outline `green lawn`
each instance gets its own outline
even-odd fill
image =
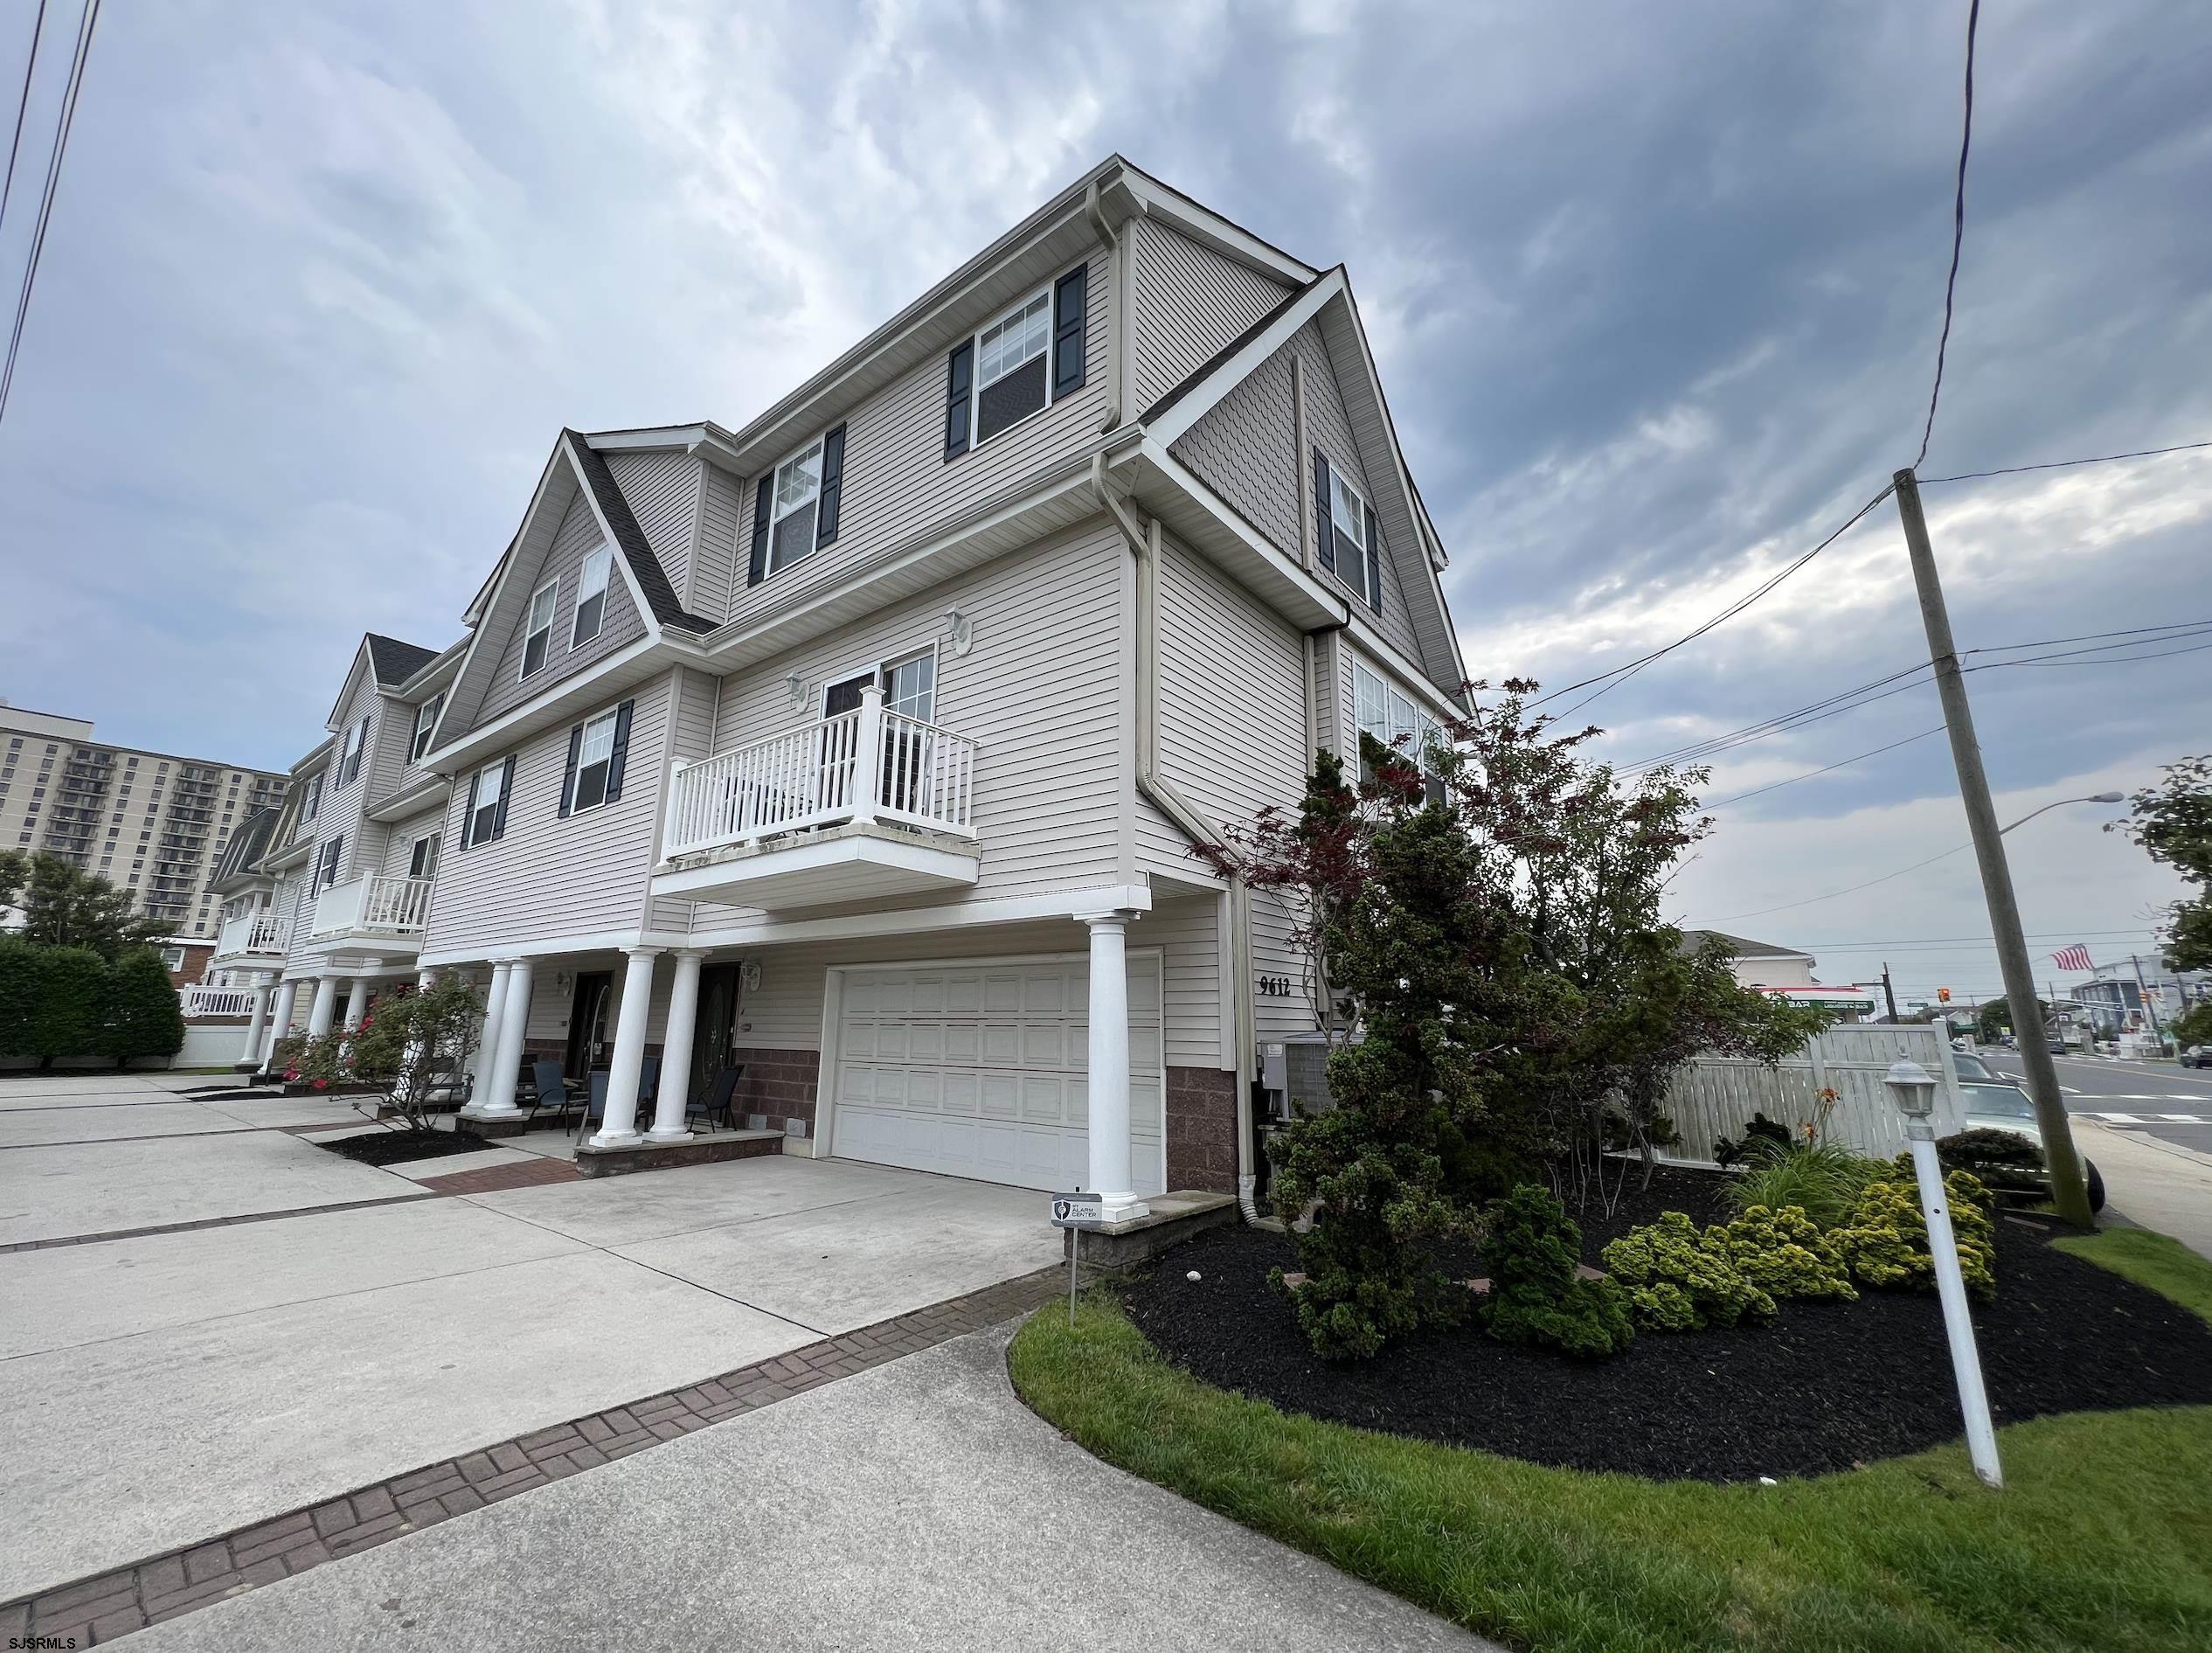
[[[1857,1472],[1768,1487],[1664,1483],[1557,1469],[1324,1423],[1205,1386],[1162,1362],[1113,1301],[1093,1294],[1071,1330],[1064,1311],[1035,1314],[1009,1349],[1011,1378],[1028,1404],[1096,1455],[1501,1642],[1547,1653],[1607,1650],[1803,1649],[1807,1653],[1938,1653],[1938,1650],[2173,1650],[2212,1649],[2212,1408],[2073,1414],[2001,1430],[2007,1490],[1991,1495],[1973,1477],[1962,1447],[1946,1447]],[[2160,1235],[2118,1230],[2066,1245],[2212,1317],[2212,1265]]]

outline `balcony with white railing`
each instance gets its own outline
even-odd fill
[[[406,953],[419,948],[428,915],[433,881],[430,879],[372,874],[325,890],[317,896],[309,938],[309,946],[327,951],[335,945],[375,947],[386,953]]]
[[[880,689],[870,686],[856,708],[707,759],[672,766],[655,894],[771,908],[791,907],[971,885],[978,875],[978,851],[973,810],[977,743],[972,739],[884,707]]]
[[[252,989],[191,984],[179,990],[181,1013],[187,1017],[246,1017],[252,1014],[257,990]]]
[[[233,916],[223,922],[210,962],[220,965],[257,962],[281,962],[289,943],[289,926],[288,921],[265,909]]]

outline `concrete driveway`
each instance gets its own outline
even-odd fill
[[[188,1650],[554,1650],[613,1641],[661,1650],[1022,1650],[1141,1643],[1149,1650],[1268,1653],[1285,1648],[1390,1650],[1491,1648],[1427,1614],[1091,1457],[1023,1406],[1007,1382],[1004,1329],[972,1334],[569,1480],[150,1628],[131,1644],[154,1653]]]
[[[434,1182],[476,1156],[378,1170],[340,1159],[296,1133],[346,1123],[347,1106],[325,1100],[201,1100],[133,1075],[121,1080],[0,1080],[0,1449],[12,1495],[0,1508],[0,1601],[54,1588],[563,1421],[670,1390],[1051,1265],[1059,1249],[1034,1194],[843,1162],[773,1157],[584,1182],[558,1156],[503,1151],[464,1184],[538,1177],[538,1184],[476,1192]]]

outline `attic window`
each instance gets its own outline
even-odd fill
[[[595,638],[601,630],[611,570],[612,552],[603,546],[588,555],[582,565],[572,638],[572,649]]]
[[[1052,331],[1051,293],[1044,288],[981,330],[976,340],[976,441],[983,441],[1043,408],[1049,400],[1047,356]]]
[[[1363,595],[1373,601],[1380,582],[1366,534],[1367,512],[1365,500],[1341,472],[1332,469],[1331,518],[1339,573]]]
[[[525,678],[543,666],[548,656],[558,596],[557,579],[538,589],[532,596],[519,677]]]

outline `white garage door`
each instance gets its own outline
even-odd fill
[[[853,968],[845,972],[841,997],[830,1153],[837,1156],[1041,1189],[1071,1189],[1086,1184],[1087,964],[1079,962],[967,962],[892,969]],[[1133,953],[1127,965],[1134,1179],[1139,1194],[1164,1192],[1161,990],[1158,955]]]

